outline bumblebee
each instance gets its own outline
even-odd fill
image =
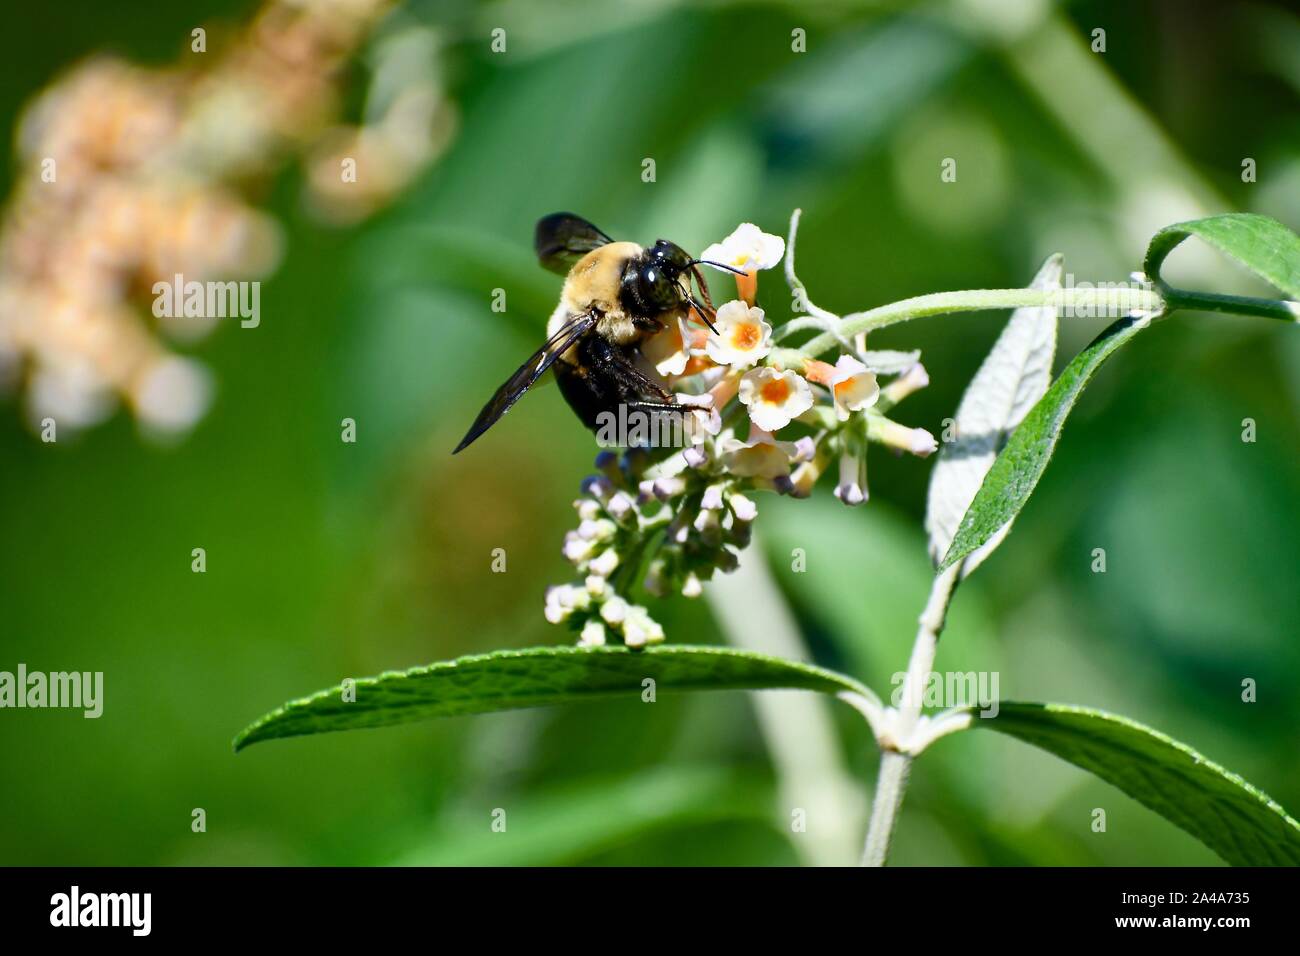
[[[588,221],[570,213],[554,213],[538,221],[533,244],[541,266],[566,276],[560,300],[548,324],[546,342],[501,386],[483,408],[453,453],[463,450],[500,419],[547,370],[553,368],[562,394],[582,422],[595,432],[603,412],[616,413],[620,405],[658,414],[681,411],[671,394],[641,359],[639,347],[649,338],[695,311],[711,329],[714,309],[699,266],[705,264],[737,273],[729,266],[692,258],[677,244],[661,239],[648,249],[628,241],[616,241]],[[699,300],[691,291],[692,278],[699,292]]]

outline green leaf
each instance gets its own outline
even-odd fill
[[[1300,865],[1300,825],[1267,795],[1184,744],[1126,718],[1096,710],[1057,704],[1027,703],[1001,703],[997,717],[972,719],[972,726],[995,730],[1039,747],[1098,776],[1182,828],[1233,865]]]
[[[866,695],[871,693],[851,678],[822,668],[755,653],[717,647],[677,645],[631,651],[622,647],[544,647],[477,655],[355,681],[355,700],[344,702],[342,685],[286,704],[250,725],[233,742],[236,751],[258,741],[343,730],[394,725],[425,719],[550,705],[595,698],[624,696],[639,701],[645,678],[653,678],[657,694],[674,691],[713,690],[805,689],[835,694],[845,691]]]
[[[1189,236],[1195,236],[1240,262],[1256,274],[1293,298],[1300,298],[1300,237],[1278,221],[1262,215],[1240,213],[1215,216],[1171,225],[1157,232],[1149,243],[1145,261],[1145,272],[1153,281],[1158,279],[1161,266],[1171,251]]]
[[[1021,308],[1014,310],[1007,324],[964,393],[955,417],[956,440],[945,443],[931,473],[925,522],[932,560],[938,561],[945,555],[963,518],[1005,442],[1049,388],[1059,320],[1055,306]],[[1030,284],[1030,288],[1059,290],[1063,264],[1060,254],[1049,256]],[[996,548],[1011,526],[1007,524],[963,564],[962,577],[969,574]]]
[[[990,469],[962,521],[941,565],[941,570],[964,558],[998,535],[1021,511],[1046,468],[1067,418],[1082,391],[1103,362],[1121,346],[1149,324],[1150,318],[1127,317],[1112,324],[1075,357],[1015,431]]]

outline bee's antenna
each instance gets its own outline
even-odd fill
[[[704,264],[722,270],[731,272],[738,275],[747,275],[745,271],[731,266],[707,260],[700,259],[696,259],[691,261],[688,265]]]
[[[693,276],[702,299],[705,306],[711,313],[716,313],[716,308],[712,300],[708,286],[698,266],[698,265],[691,266],[691,275]],[[687,284],[689,288],[689,280]]]

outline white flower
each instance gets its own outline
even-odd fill
[[[616,519],[621,520],[631,513],[635,509],[635,504],[630,496],[622,491],[617,491],[610,499],[607,505],[607,509],[612,516]]]
[[[927,457],[938,449],[937,443],[933,435],[923,428],[911,428],[886,419],[878,423],[869,430],[868,437],[889,447],[921,457]]]
[[[927,457],[935,452],[938,447],[937,441],[931,433],[921,428],[914,428],[912,432],[912,442],[908,450],[913,454],[922,457]]]
[[[622,624],[629,610],[626,600],[616,595],[602,604],[600,614],[606,623],[617,628]]]
[[[743,442],[733,437],[721,441],[721,449],[725,466],[732,474],[742,477],[756,477],[773,479],[789,475],[790,460],[796,453],[794,442],[777,442],[771,434],[756,426],[751,428],[749,441]],[[734,506],[737,496],[733,495],[731,500]]]
[[[592,542],[600,542],[613,538],[617,531],[617,527],[610,519],[599,518],[595,519],[583,519],[576,530],[577,537]]]
[[[582,494],[588,495],[602,502],[607,500],[616,490],[609,478],[604,475],[592,475],[584,479],[581,485]]]
[[[574,610],[584,610],[590,606],[591,597],[587,590],[577,588],[567,584],[549,588],[546,593],[544,616],[549,623],[556,624],[561,623],[573,614]]]
[[[685,492],[687,488],[687,482],[682,476],[676,475],[655,479],[652,484],[652,490],[654,497],[661,501],[667,502]]]
[[[739,401],[748,407],[748,413],[751,421],[764,431],[773,432],[788,425],[790,421],[812,408],[814,400],[811,388],[803,377],[792,371],[779,371],[766,367],[759,367],[746,373],[740,382]]]
[[[714,405],[713,396],[707,392],[701,395],[692,395],[681,393],[675,395],[676,402],[687,409],[687,413],[683,416],[683,429],[685,435],[694,446],[703,443],[708,436],[715,436],[721,431],[721,417]]]
[[[756,506],[751,499],[738,492],[732,492],[728,497],[728,501],[737,520],[744,522],[751,522],[756,518],[757,510]]]
[[[650,617],[646,608],[638,605],[632,605],[627,608],[627,612],[622,624],[624,642],[628,647],[637,648],[648,644],[662,642],[666,637],[661,625]]]
[[[833,494],[846,505],[855,506],[864,503],[868,498],[865,456],[857,453],[846,453],[840,458],[839,481]]]
[[[837,418],[841,421],[847,421],[851,412],[861,410],[875,404],[880,394],[880,390],[875,373],[869,371],[863,363],[850,355],[841,355],[831,373],[829,384],[834,401]]]
[[[552,600],[551,594],[548,592],[547,598],[544,610],[544,617],[549,623],[556,624],[560,624],[571,615],[573,609],[564,607],[558,600]]]
[[[703,536],[716,535],[720,527],[719,513],[714,510],[701,508],[692,524],[693,528]]]
[[[700,259],[716,262],[749,272],[768,269],[778,264],[784,255],[785,243],[781,237],[763,232],[753,223],[743,223],[720,243],[715,243],[704,250]]]
[[[588,647],[595,647],[604,646],[606,642],[606,631],[604,625],[599,621],[593,618],[588,620],[583,627],[580,634],[579,646]]]
[[[717,332],[710,335],[706,343],[706,350],[710,359],[721,365],[747,366],[752,365],[766,357],[771,350],[771,327],[764,319],[764,311],[738,300],[733,300],[722,305],[717,311],[714,321]]]
[[[701,499],[700,505],[701,509],[718,511],[722,510],[725,506],[724,492],[726,487],[724,483],[717,483],[706,487]]]
[[[689,343],[691,339],[682,319],[678,319],[645,342],[641,349],[642,353],[651,363],[660,376],[680,376],[685,369],[690,357]]]
[[[574,564],[580,564],[590,559],[593,555],[597,546],[596,542],[583,538],[577,532],[571,531],[566,533],[565,540],[562,550],[564,557]]]
[[[619,555],[613,548],[609,548],[589,562],[589,570],[594,574],[607,579],[618,566],[620,559]]]

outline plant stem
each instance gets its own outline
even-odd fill
[[[1165,286],[1162,291],[1170,309],[1198,310],[1203,311],[1240,314],[1271,318],[1294,322],[1300,321],[1300,303],[1287,300],[1268,299],[1234,295],[1189,291]]]
[[[887,750],[882,755],[868,832],[861,862],[863,866],[879,867],[885,864],[898,813],[904,795],[912,758],[904,754]]]
[[[897,817],[905,792],[912,756],[908,751],[908,741],[920,721],[925,691],[937,652],[937,643],[945,622],[948,608],[964,562],[959,562],[936,575],[925,607],[918,621],[918,629],[911,656],[891,742],[896,749],[884,748],[862,860],[864,866],[884,866]]]
[[[1022,288],[969,290],[935,293],[909,298],[861,312],[845,315],[838,325],[837,331],[841,337],[871,331],[916,318],[951,313],[1053,305],[1059,308],[1096,308],[1100,304],[1111,304],[1110,295],[1119,296],[1125,310],[1158,311],[1164,307],[1164,301],[1156,292],[1140,289],[1107,290],[1070,288],[1058,290]],[[799,348],[803,353],[812,356],[828,351],[839,343],[835,333],[825,332]]]
[[[816,356],[842,344],[844,338],[917,318],[952,313],[1038,306],[1052,306],[1085,314],[1121,314],[1134,310],[1153,313],[1178,309],[1237,313],[1300,322],[1300,303],[1284,300],[1197,292],[1165,287],[1160,292],[1138,288],[1073,288],[1056,290],[1026,289],[964,290],[929,294],[902,300],[865,311],[845,315],[833,331],[823,332],[796,349],[776,350],[792,368],[795,354],[805,357]]]

